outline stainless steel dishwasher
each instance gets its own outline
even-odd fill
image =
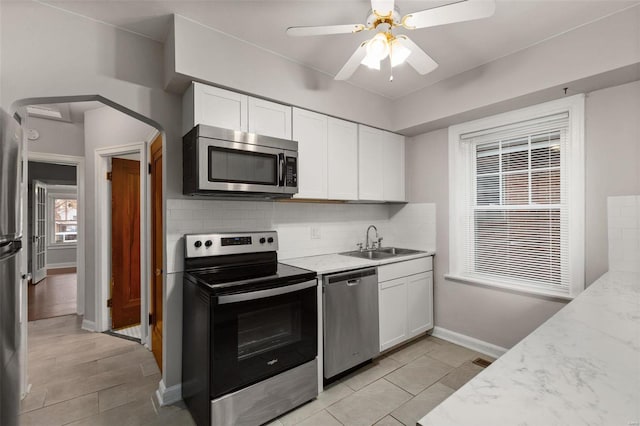
[[[323,279],[323,315],[324,331],[323,335],[324,349],[324,378],[330,378],[372,358],[379,354],[379,325],[377,268],[368,268],[358,270],[327,275]]]

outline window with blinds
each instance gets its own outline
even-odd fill
[[[504,283],[508,286],[530,289],[547,294],[571,295],[574,278],[570,246],[573,234],[570,219],[576,209],[570,204],[577,199],[569,192],[575,185],[571,161],[577,161],[571,148],[572,124],[569,112],[563,112],[533,117],[525,120],[469,132],[459,132],[455,136],[457,159],[455,167],[465,169],[456,171],[458,183],[455,196],[456,220],[452,224],[457,227],[451,235],[459,239],[453,243],[456,269],[455,274],[481,282]]]

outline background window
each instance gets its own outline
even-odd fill
[[[61,196],[55,195],[50,198],[52,214],[51,227],[51,236],[50,241],[54,245],[77,244],[77,199],[68,195]]]

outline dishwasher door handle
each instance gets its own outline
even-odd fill
[[[350,279],[352,280],[347,280],[347,286],[355,286],[359,284],[360,283],[360,279]]]

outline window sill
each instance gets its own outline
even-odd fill
[[[565,293],[551,291],[549,290],[538,289],[521,285],[504,282],[485,279],[481,279],[459,275],[453,274],[445,274],[444,278],[448,280],[469,284],[481,285],[487,287],[498,288],[527,295],[532,295],[568,301],[572,300],[576,297]]]
[[[71,244],[66,244],[48,245],[47,248],[49,250],[56,250],[71,249],[75,249],[77,248],[77,244],[75,243]]]

